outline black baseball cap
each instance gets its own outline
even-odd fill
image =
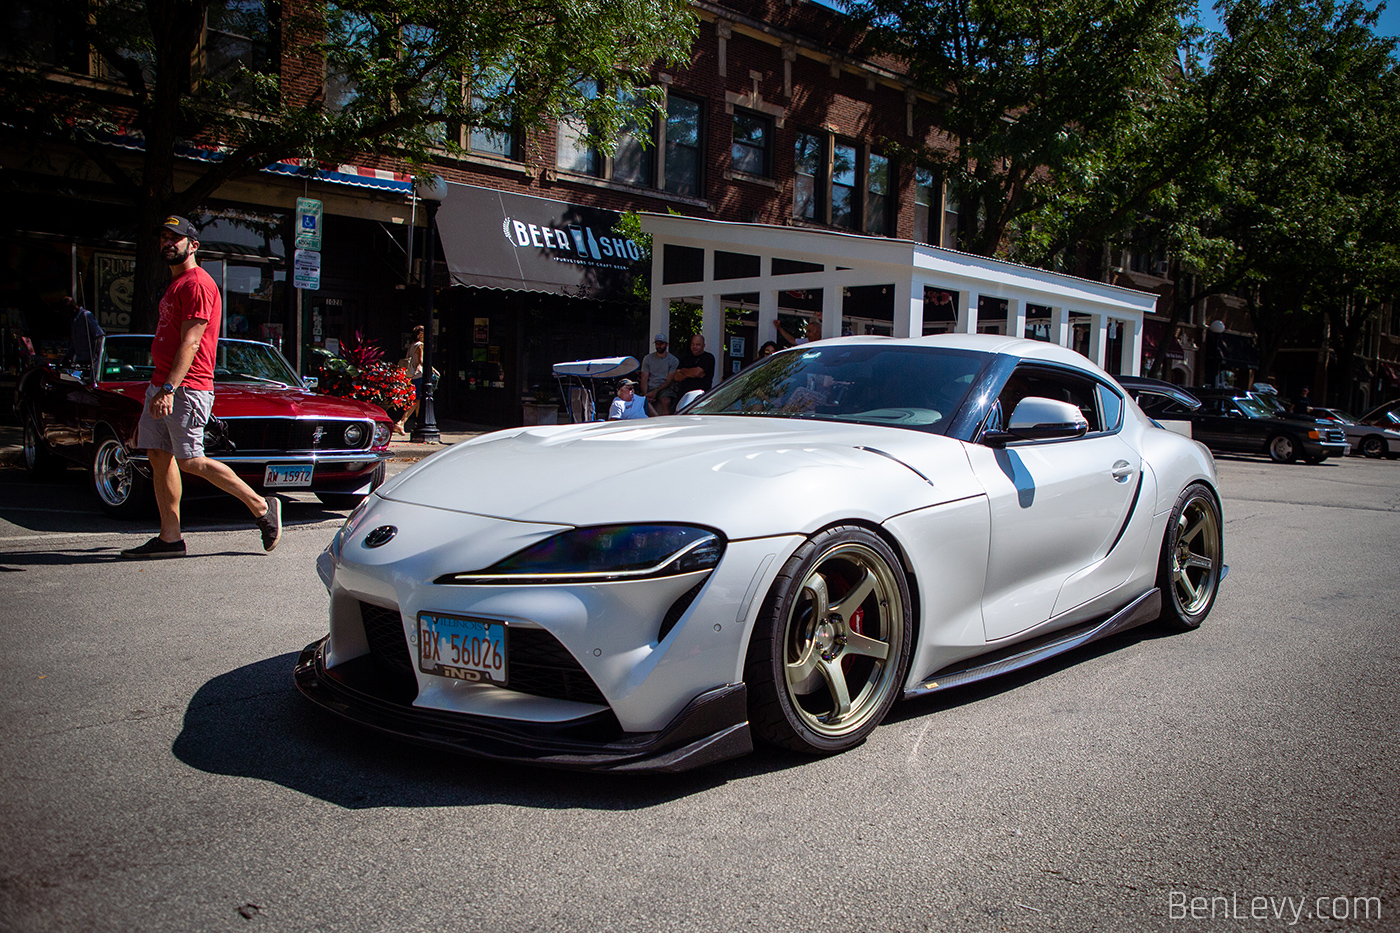
[[[177,215],[169,215],[156,230],[157,235],[164,230],[169,230],[180,236],[198,239],[199,230],[187,219]]]

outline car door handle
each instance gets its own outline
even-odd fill
[[[1126,483],[1135,471],[1134,467],[1126,461],[1121,460],[1114,463],[1111,473],[1115,481],[1121,483]]]

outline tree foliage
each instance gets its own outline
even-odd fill
[[[1094,175],[1119,136],[1131,132],[1163,92],[1174,69],[1187,0],[953,0],[931,4],[922,0],[846,0],[845,8],[867,28],[871,48],[907,61],[912,81],[939,100],[928,115],[946,139],[906,154],[942,173],[959,203],[959,249],[983,255],[1002,253],[1019,223],[1055,198],[1054,179],[1073,175],[1093,187]]]
[[[461,127],[487,134],[524,134],[560,119],[576,121],[605,150],[629,121],[649,122],[660,94],[649,85],[649,68],[686,59],[696,18],[683,0],[293,0],[21,0],[10,25],[45,25],[65,43],[6,49],[0,57],[0,123],[39,146],[65,139],[99,167],[136,209],[137,287],[149,315],[164,281],[153,239],[145,235],[166,213],[189,213],[229,182],[286,159],[331,166],[369,154],[391,154],[415,171],[430,171],[436,159],[459,152]],[[177,144],[217,146],[214,161],[178,164],[197,172],[189,183],[177,183]],[[119,133],[145,142],[135,168],[108,144]]]

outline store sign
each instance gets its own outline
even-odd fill
[[[296,288],[311,290],[319,290],[321,270],[321,255],[319,251],[304,249],[296,249],[294,255],[293,284]]]
[[[94,276],[96,287],[96,310],[99,323],[106,333],[130,332],[134,289],[135,257],[128,255],[96,252],[93,257]]]
[[[322,229],[322,203],[319,199],[297,198],[296,205],[296,217],[295,246],[300,249],[320,250]]]
[[[578,297],[629,299],[631,278],[642,270],[643,253],[638,244],[615,230],[621,215],[612,211],[464,185],[448,183],[448,194],[437,214],[439,237],[453,279],[460,284],[548,292]]]

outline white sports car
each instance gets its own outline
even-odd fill
[[[330,595],[330,633],[304,650],[294,673],[302,694],[334,713],[403,738],[477,756],[583,769],[679,771],[748,753],[754,736],[788,749],[829,754],[860,744],[898,700],[1001,674],[1151,620],[1181,631],[1202,623],[1224,577],[1221,508],[1212,456],[1200,444],[1154,426],[1111,378],[1080,355],[1055,345],[985,334],[915,338],[847,337],[803,345],[756,363],[671,418],[509,429],[454,446],[389,480],[354,511],[317,563]]]

